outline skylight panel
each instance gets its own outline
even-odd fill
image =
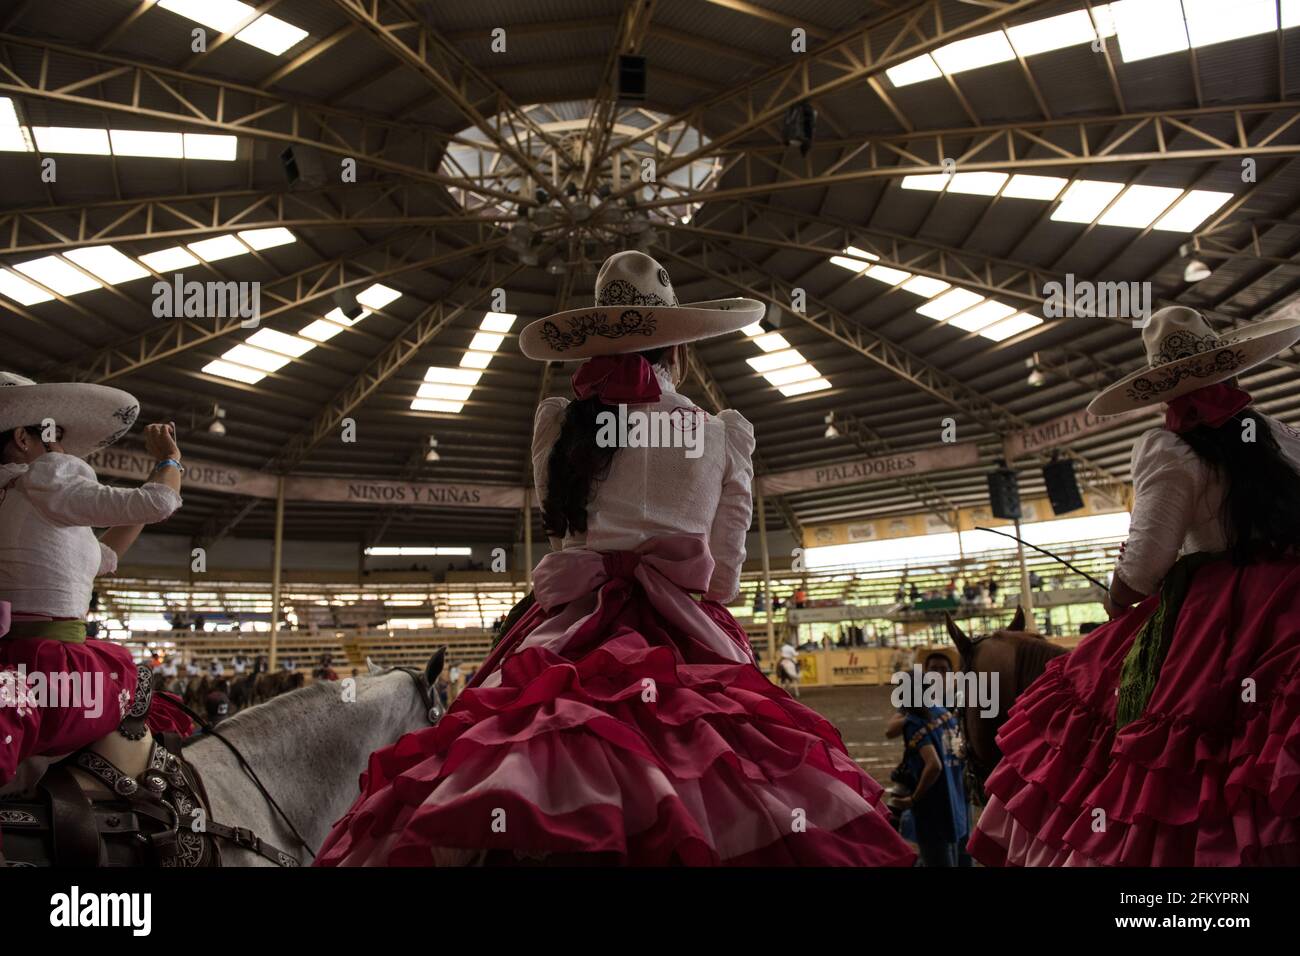
[[[183,248],[178,246],[168,248],[139,256],[140,261],[156,273],[164,273],[198,265],[199,260]]]
[[[1015,174],[1003,189],[1001,194],[1002,198],[1021,198],[1051,201],[1057,197],[1068,182],[1066,178],[1023,174]]]
[[[249,253],[249,249],[233,235],[228,234],[194,242],[185,245],[191,252],[205,261],[213,262]]]
[[[1053,221],[1060,221],[1082,223],[1091,223],[1098,215],[1124,188],[1124,184],[1101,181],[1080,180],[1073,183],[1066,191],[1060,203],[1050,216]]]
[[[83,269],[93,274],[107,284],[113,285],[140,278],[148,277],[150,273],[133,260],[109,245],[71,249],[64,253],[64,257],[74,262]]]
[[[0,97],[0,151],[32,152],[34,148],[28,129],[19,122],[13,100],[8,97]]]
[[[308,35],[306,31],[266,13],[237,34],[237,39],[277,56],[281,55]]]
[[[163,158],[180,159],[184,155],[182,135],[178,133],[134,130],[108,130],[113,154],[117,156]]]
[[[459,365],[464,368],[479,369],[486,369],[495,353],[487,352],[467,351],[461,358]]]
[[[108,130],[66,127],[32,127],[32,132],[38,149],[45,153],[63,153],[87,155],[111,155]]]
[[[936,49],[933,56],[940,69],[950,75],[1015,59],[1015,54],[1003,30],[993,32],[959,40]]]
[[[1300,25],[1300,0],[1282,0],[1281,7],[1282,20],[1281,25],[1283,29],[1293,28]]]
[[[843,253],[854,258],[875,261],[879,260],[879,256],[870,252],[855,246],[850,245],[842,249]]]
[[[258,251],[296,242],[296,237],[289,230],[283,227],[271,227],[259,229],[244,230],[237,233],[238,238],[253,249]]]
[[[1012,316],[994,325],[988,327],[980,331],[980,335],[995,342],[999,342],[1043,323],[1042,317],[1023,312]]]
[[[270,352],[244,344],[239,344],[224,352],[222,358],[231,362],[268,372],[276,371],[288,364],[292,360],[287,356]]]
[[[831,383],[823,377],[780,387],[781,394],[786,397],[790,397],[831,388]]]
[[[301,330],[298,335],[319,342],[324,342],[345,330],[343,326],[324,319],[317,319]]]
[[[1011,44],[1020,56],[1025,57],[1092,42],[1098,35],[1086,10],[1080,9],[1072,12],[1011,27],[1006,31]]]
[[[341,309],[336,307],[326,314],[324,318],[329,321],[345,327],[350,327],[370,315],[371,311],[363,309],[360,315],[354,319],[345,315]]]
[[[976,195],[992,196],[996,195],[1006,182],[1009,174],[997,172],[981,171],[980,172],[956,173],[951,177],[951,181],[948,187],[948,192]]]
[[[949,325],[965,331],[978,331],[1012,315],[1016,312],[1015,308],[996,301],[986,300],[961,313],[949,321]]]
[[[1166,187],[1135,185],[1129,187],[1110,207],[1098,221],[1098,225],[1117,226],[1133,228],[1144,228],[1149,225],[1175,201],[1182,193],[1181,189]]]
[[[765,331],[759,321],[745,327],[741,330],[747,337],[754,338],[763,335]]]
[[[15,273],[4,269],[0,269],[0,293],[16,301],[25,306],[53,300],[53,296]]]
[[[794,348],[768,353],[746,359],[747,363],[757,372],[761,373],[799,364],[805,363],[806,359]]]
[[[820,373],[810,364],[804,363],[798,365],[777,369],[762,373],[764,378],[772,385],[778,387],[820,377]]]
[[[468,347],[471,351],[490,352],[496,352],[499,348],[504,339],[503,335],[495,333],[480,332],[475,334]]]
[[[101,283],[57,256],[51,255],[27,262],[15,264],[13,268],[58,294],[67,296],[103,287]]]
[[[1195,48],[1275,31],[1278,25],[1276,0],[1183,0],[1182,7],[1186,19],[1187,35],[1191,46]]]
[[[765,352],[773,352],[782,350],[790,347],[788,341],[778,333],[774,332],[761,336],[757,337],[753,340],[754,344]]]
[[[298,358],[315,347],[317,343],[297,336],[291,335],[269,328],[262,328],[252,335],[246,340],[249,344],[293,358]]]
[[[252,6],[237,0],[159,0],[158,6],[169,11],[223,33],[228,33],[237,28],[256,12]]]
[[[379,310],[401,297],[401,292],[377,283],[357,294],[357,301],[362,305],[373,310]]]
[[[448,384],[453,384],[473,386],[478,383],[482,375],[481,371],[459,368],[453,368],[430,366],[424,377],[425,382],[438,382]]]
[[[451,401],[464,402],[469,398],[473,389],[469,386],[453,385],[441,383],[425,383],[418,388],[417,399],[437,399]]]
[[[1194,189],[1173,205],[1171,209],[1154,224],[1153,229],[1160,231],[1175,231],[1190,232],[1196,229],[1209,217],[1233,197],[1232,193]]]
[[[232,161],[237,158],[238,140],[236,136],[223,134],[211,134],[183,133],[184,157],[191,160],[217,160]]]
[[[1122,60],[1127,63],[1189,49],[1181,0],[1118,0],[1109,5],[1118,37]]]
[[[901,182],[901,187],[905,189],[941,192],[947,187],[952,176],[945,173],[939,174],[920,174],[904,176]]]
[[[415,410],[450,413],[457,414],[461,412],[464,406],[464,402],[416,398],[412,402],[410,407]]]
[[[942,321],[983,301],[984,297],[964,288],[957,287],[933,299],[927,303],[917,308],[918,313],[936,320]]]
[[[257,370],[218,359],[210,362],[202,368],[202,372],[250,384],[254,384],[265,377],[265,373]]]
[[[894,268],[881,265],[871,266],[865,273],[867,276],[890,285],[898,285],[912,277],[912,273]]]
[[[927,53],[885,70],[886,74],[895,87],[901,87],[928,80],[942,77],[942,72],[931,56]]]
[[[486,313],[480,324],[481,331],[500,333],[508,333],[517,319],[516,314],[506,313]]]
[[[869,267],[870,263],[868,262],[844,256],[837,255],[830,257],[829,261],[833,264],[857,273],[861,273]]]
[[[917,275],[902,285],[903,289],[926,298],[932,298],[950,287],[950,283],[930,277]]]

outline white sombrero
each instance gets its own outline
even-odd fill
[[[1169,306],[1154,313],[1142,334],[1149,364],[1105,389],[1094,398],[1087,411],[1096,416],[1108,416],[1169,401],[1199,388],[1225,381],[1265,362],[1300,340],[1300,320],[1294,307],[1287,309],[1288,316],[1266,319],[1218,334],[1214,331],[1198,311],[1184,306]]]
[[[637,251],[623,251],[608,257],[595,279],[595,306],[563,311],[532,322],[522,330],[519,344],[524,356],[538,360],[558,361],[641,351],[684,343],[737,331],[762,319],[766,307],[756,299],[734,298],[679,304],[666,270],[653,257]]]
[[[63,430],[62,447],[67,454],[83,457],[118,440],[129,431],[139,414],[139,403],[131,394],[116,388],[88,383],[61,383],[39,384],[14,373],[0,371],[0,434],[18,427],[39,425],[49,418]]]

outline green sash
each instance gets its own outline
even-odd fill
[[[1143,714],[1158,681],[1180,611],[1196,573],[1203,566],[1226,558],[1226,553],[1196,552],[1180,557],[1165,577],[1161,587],[1159,603],[1137,634],[1122,667],[1116,710],[1116,729],[1120,729]]]
[[[81,620],[31,620],[23,621],[12,621],[10,628],[5,637],[16,638],[25,638],[52,639],[70,643],[84,643],[86,639],[86,623]]]

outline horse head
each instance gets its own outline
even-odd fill
[[[973,792],[982,802],[984,798],[983,784],[1002,757],[996,741],[996,736],[1015,700],[1028,684],[1041,673],[1048,659],[1066,651],[1052,644],[1040,634],[1027,630],[1024,608],[1018,607],[1008,627],[972,639],[965,634],[949,614],[945,616],[948,635],[961,656],[961,670],[978,676],[977,686],[990,688],[991,700],[965,700],[961,712],[961,725],[966,748],[968,774]]]

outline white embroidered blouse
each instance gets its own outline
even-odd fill
[[[588,503],[588,532],[551,540],[553,549],[586,547],[596,550],[630,550],[654,536],[685,533],[706,535],[716,565],[706,597],[728,603],[739,591],[739,574],[745,558],[745,540],[751,521],[754,435],[751,424],[734,409],[713,416],[696,407],[675,390],[667,373],[655,366],[662,394],[657,403],[629,406],[629,410],[669,413],[673,429],[702,428],[699,457],[688,458],[684,447],[620,447],[614,455],[608,477],[593,484],[593,494]],[[538,500],[545,500],[548,457],[561,429],[569,398],[546,398],[537,409],[531,450]]]
[[[154,523],[169,517],[182,503],[180,495],[163,484],[149,483],[134,489],[110,488],[99,483],[92,467],[82,459],[59,453],[47,453],[30,464],[0,464],[0,488],[9,486],[0,503],[0,600],[10,602],[14,612],[69,618],[83,617],[87,613],[95,576],[116,571],[118,555],[96,538],[91,528]]]
[[[1178,435],[1160,426],[1146,431],[1135,444],[1132,455],[1134,502],[1128,540],[1115,569],[1119,577],[1141,595],[1154,593],[1181,553],[1224,551],[1227,545],[1221,520],[1225,491],[1221,477]],[[1260,416],[1267,422],[1287,459],[1300,471],[1300,433],[1283,423]]]

